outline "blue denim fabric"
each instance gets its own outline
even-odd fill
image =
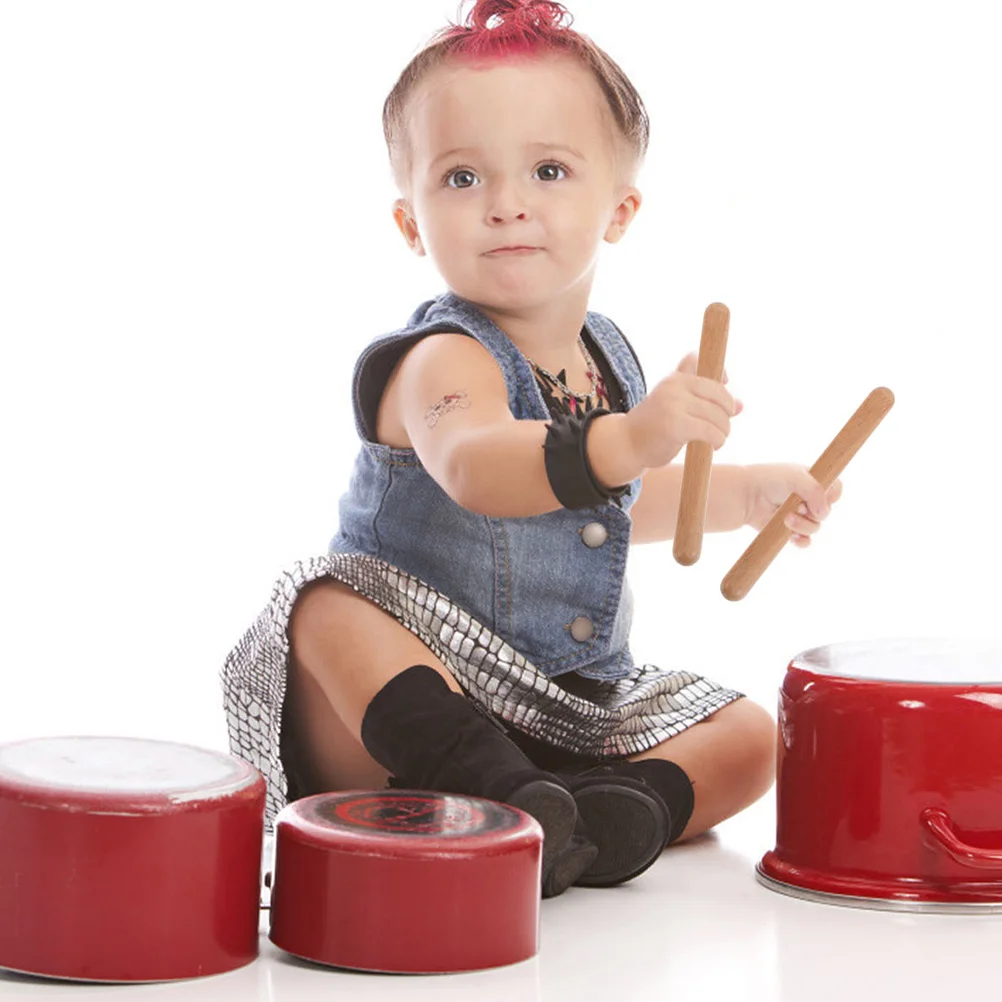
[[[339,501],[340,525],[329,551],[371,554],[423,579],[459,604],[549,676],[575,671],[592,678],[621,679],[634,668],[628,644],[633,602],[625,577],[631,529],[629,511],[641,492],[639,477],[621,498],[622,508],[610,502],[590,509],[557,511],[525,518],[494,518],[475,513],[456,504],[425,470],[414,449],[397,449],[375,442],[374,420],[363,412],[361,386],[381,389],[393,366],[408,346],[432,332],[457,331],[475,337],[494,357],[503,373],[512,414],[521,421],[551,419],[529,364],[514,342],[472,303],[448,292],[421,304],[402,329],[375,338],[358,359],[353,378],[354,413],[361,444],[347,491]],[[587,312],[584,324],[620,383],[628,409],[645,396],[644,378],[632,351],[614,324],[599,313]],[[609,533],[603,545],[590,549],[580,533],[591,522],[601,522]],[[595,630],[588,641],[574,640],[569,625],[582,615],[592,621]]]

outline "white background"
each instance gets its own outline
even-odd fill
[[[417,304],[445,290],[430,263],[409,253],[390,217],[394,191],[381,134],[381,103],[408,60],[458,6],[444,0],[277,4],[92,2],[0,5],[0,415],[2,419],[2,680],[0,741],[45,734],[130,734],[227,747],[217,674],[225,654],[258,612],[284,564],[326,550],[357,444],[347,394],[353,360],[373,335],[402,326]],[[813,462],[872,388],[891,386],[898,402],[844,474],[845,496],[808,551],[788,547],[742,603],[724,601],[718,584],[754,531],[707,537],[697,566],[677,566],[668,543],[635,549],[630,576],[638,601],[633,646],[637,658],[699,670],[773,708],[786,663],[802,648],[872,637],[991,635],[999,598],[996,364],[1001,327],[995,295],[1002,272],[999,125],[1002,77],[988,1],[941,4],[851,0],[838,4],[574,0],[575,27],[595,38],[626,70],[647,102],[653,129],[641,212],[623,243],[605,247],[591,306],[616,320],[637,348],[651,383],[697,346],[704,306],[721,300],[732,310],[727,371],[746,407],[716,462]]]

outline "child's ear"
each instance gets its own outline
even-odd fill
[[[608,242],[616,243],[621,239],[639,210],[642,203],[642,194],[637,188],[630,186],[621,194],[619,203],[616,207],[611,221],[603,238]]]
[[[420,256],[425,256],[425,251],[411,206],[405,199],[397,199],[394,203],[393,216],[397,225],[411,249]]]

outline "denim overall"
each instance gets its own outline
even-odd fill
[[[639,477],[618,501],[582,510],[562,509],[532,517],[498,518],[478,514],[457,504],[425,470],[414,449],[393,448],[375,441],[376,408],[387,379],[404,352],[424,336],[439,332],[460,332],[476,338],[491,354],[503,372],[511,412],[517,420],[551,420],[528,360],[506,334],[473,304],[449,291],[420,305],[402,329],[374,338],[357,361],[352,384],[355,421],[361,444],[348,489],[339,504],[340,524],[329,551],[373,555],[422,579],[467,611],[550,677],[573,671],[590,678],[615,679],[628,675],[634,667],[628,645],[633,601],[625,576],[631,529],[630,509],[641,492]],[[618,381],[628,410],[645,396],[644,376],[629,344],[615,325],[601,314],[588,311],[584,325]]]

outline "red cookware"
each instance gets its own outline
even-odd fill
[[[1002,912],[1002,648],[985,642],[944,640],[885,640],[835,644],[807,651],[792,659],[780,690],[778,724],[777,843],[758,864],[758,879],[771,889],[809,899],[846,905],[919,911]]]
[[[258,954],[259,888],[266,783],[257,771],[235,757],[182,744],[119,737],[52,737],[0,744],[0,967],[53,978],[116,982],[162,981],[216,974],[250,963]]]
[[[502,966],[531,958],[538,950],[542,829],[532,817],[507,805],[471,797],[422,791],[397,790],[374,792],[353,791],[318,794],[288,804],[276,818],[270,938],[280,948],[299,957],[329,965],[369,971],[431,973],[467,971]]]

